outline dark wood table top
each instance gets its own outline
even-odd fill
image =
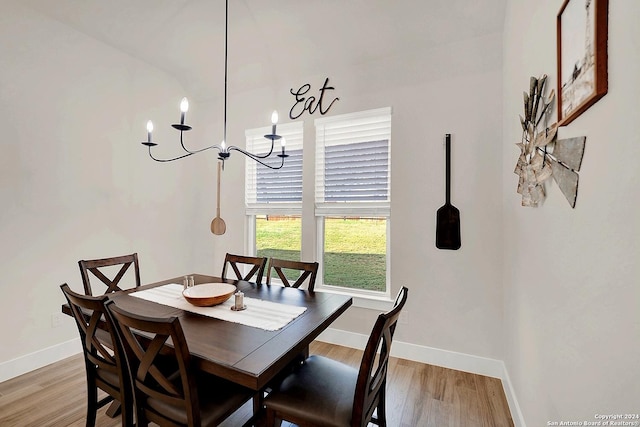
[[[352,298],[344,295],[315,292],[279,286],[256,285],[251,282],[226,280],[230,283],[234,283],[248,298],[256,298],[291,305],[308,307],[305,312],[282,328],[276,331],[269,331],[209,317],[129,296],[130,291],[114,293],[111,297],[117,305],[127,310],[143,315],[157,317],[178,316],[180,320],[190,352],[194,357],[198,368],[255,390],[260,390],[277,374],[298,355],[306,349],[310,343],[352,304]],[[170,283],[182,283],[182,277],[178,277],[140,287],[134,290],[142,290]],[[194,274],[196,284],[222,280],[213,276]]]

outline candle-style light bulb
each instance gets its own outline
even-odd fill
[[[225,151],[226,147],[226,146],[224,139],[221,143],[221,145],[222,151]]]
[[[277,111],[274,110],[271,117],[272,129],[272,130],[271,134],[274,135],[276,134],[276,125],[278,121],[278,115]]]
[[[281,138],[281,154],[284,158],[285,154],[285,150],[286,140],[283,136],[283,138]]]
[[[189,108],[189,104],[187,98],[185,97],[183,97],[180,104],[181,115],[181,119],[180,124],[184,124],[186,113],[187,112]]]
[[[153,124],[151,120],[150,119],[147,123],[147,126],[148,138],[147,142],[150,143],[152,142],[152,138]]]

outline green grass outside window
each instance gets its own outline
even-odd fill
[[[359,289],[378,291],[384,291],[386,280],[386,220],[377,218],[372,219],[360,218],[325,218],[324,284]],[[259,216],[256,220],[256,243],[258,256],[271,257],[294,260],[300,260],[301,222],[299,217],[283,217],[267,219]]]

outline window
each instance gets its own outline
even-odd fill
[[[246,161],[246,198],[248,253],[268,257],[320,262],[315,290],[346,291],[355,296],[370,297],[369,301],[389,299],[389,249],[391,109],[385,108],[351,114],[315,119],[315,159],[306,165],[315,164],[315,174],[310,171],[305,174],[309,179],[304,183],[306,196],[303,201],[303,181],[302,158],[303,122],[279,125],[279,133],[286,138],[287,152],[290,156],[281,170],[271,170],[251,160]],[[263,137],[269,128],[246,130],[247,149],[255,153],[267,153],[271,143]],[[302,242],[302,236],[310,240]]]
[[[331,288],[347,288],[351,291],[366,293],[383,293],[388,295],[388,239],[390,207],[390,154],[391,108],[385,108],[352,114],[316,119],[316,133],[315,212],[317,220],[317,249],[320,260],[320,287]]]
[[[301,244],[302,176],[302,145],[303,127],[301,122],[278,125],[278,132],[286,141],[286,151],[288,155],[282,168],[277,170],[270,169],[250,159],[246,159],[245,180],[245,195],[246,211],[248,219],[249,253],[254,251],[257,256],[272,257],[295,260],[300,260]],[[271,128],[259,128],[245,131],[247,151],[258,154],[267,154],[271,147],[271,142],[263,136],[270,132]],[[279,164],[280,158],[269,159],[268,164]],[[275,150],[281,150],[277,140]]]

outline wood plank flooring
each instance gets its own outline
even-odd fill
[[[514,427],[500,380],[396,358],[391,358],[387,392],[387,419],[389,427]],[[86,381],[82,356],[77,355],[13,379],[0,383],[0,426],[6,427],[49,426],[69,426],[80,427],[85,425],[86,399]],[[359,365],[362,352],[354,349],[314,341],[310,353],[321,354],[354,366]],[[223,427],[239,427],[252,414],[250,402],[223,423]],[[96,427],[115,427],[120,425],[120,420],[107,417],[104,408],[98,413]],[[295,427],[285,422],[282,427]]]

